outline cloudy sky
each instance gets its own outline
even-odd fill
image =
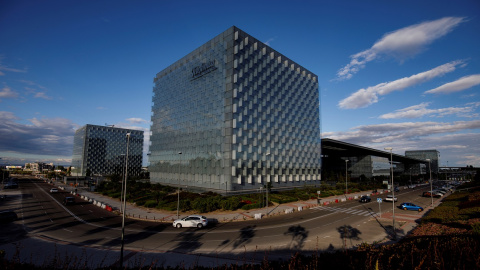
[[[393,147],[393,152],[403,155],[406,150],[435,149],[440,150],[442,166],[480,165],[480,2],[476,0],[448,1],[443,0],[369,1],[348,0],[340,1],[224,1],[152,1],[148,0],[132,1],[51,1],[0,1],[0,164],[20,164],[33,161],[50,162],[67,166],[71,160],[74,131],[85,124],[112,125],[145,131],[144,163],[148,149],[153,79],[155,74],[233,25],[238,27],[318,75],[320,84],[322,136],[378,149]]]

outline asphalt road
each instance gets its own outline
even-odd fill
[[[269,251],[271,258],[276,256],[280,257],[298,250],[308,251],[350,248],[365,242],[370,243],[387,239],[392,233],[392,204],[387,202],[381,203],[382,217],[379,216],[379,204],[376,199],[386,195],[372,196],[372,202],[366,203],[352,201],[326,206],[315,207],[304,211],[257,220],[222,223],[211,225],[203,229],[184,228],[180,229],[174,228],[171,224],[130,219],[126,219],[125,242],[125,249],[138,252],[169,252],[183,254],[222,254],[227,257],[260,251]],[[0,205],[0,209],[13,209],[18,213],[19,220],[6,226],[0,233],[1,242],[11,242],[32,236],[57,243],[85,247],[118,250],[121,243],[121,217],[88,203],[77,200],[77,204],[69,206],[62,205],[63,199],[70,194],[61,190],[57,193],[49,193],[51,186],[36,179],[24,179],[19,181],[20,189]],[[407,225],[412,224],[424,214],[413,211],[406,211],[395,208],[397,235],[406,234]],[[421,197],[421,193],[428,188],[412,190],[404,190],[395,194],[399,199],[396,206],[405,201],[412,202],[426,208],[430,203],[430,198]]]

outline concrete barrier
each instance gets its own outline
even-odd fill
[[[343,198],[342,197],[341,202],[345,202],[346,200],[347,199]]]
[[[257,219],[261,219],[262,217],[262,213],[255,213],[254,218]]]
[[[293,208],[287,208],[289,209],[285,209],[285,214],[292,213],[293,213]]]
[[[302,206],[298,206],[297,210],[300,211],[304,210],[303,209],[303,207]]]

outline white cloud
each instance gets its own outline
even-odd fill
[[[34,118],[28,120],[30,124],[22,124],[18,122],[20,119],[11,112],[0,112],[0,138],[9,138],[4,140],[0,140],[0,150],[11,154],[36,155],[43,155],[70,156],[73,148],[73,141],[74,131],[77,126],[67,119],[62,118],[40,119]]]
[[[130,123],[135,124],[148,123],[149,121],[139,118],[127,118],[129,119],[125,119]]]
[[[12,91],[10,87],[6,86],[4,86],[0,91],[0,99],[5,98],[16,98],[18,97],[18,93],[14,91]]]
[[[19,73],[23,73],[27,72],[26,70],[22,70],[13,68],[8,68],[10,67],[5,66],[0,63],[0,76],[5,76],[5,73],[3,71]],[[1,57],[0,59],[1,61]]]
[[[339,102],[338,106],[343,109],[353,109],[362,108],[378,102],[378,96],[386,95],[394,91],[398,91],[433,79],[455,70],[457,66],[463,64],[463,61],[457,60],[459,61],[453,61],[437,67],[433,69],[407,77],[395,80],[395,81],[383,83],[363,89],[361,89]]]
[[[271,46],[271,44],[275,39],[276,38],[272,38],[268,39],[266,42],[263,43],[266,44],[267,46]]]
[[[441,117],[454,114],[461,117],[478,117],[478,114],[472,113],[476,108],[480,106],[480,103],[469,103],[464,107],[452,107],[436,109],[428,109],[429,103],[422,103],[420,104],[397,110],[393,113],[389,113],[379,116],[380,119],[389,119],[412,118],[419,118],[424,116],[429,115],[433,117]]]
[[[369,62],[374,60],[381,56],[389,56],[394,57],[402,61],[419,53],[428,45],[434,41],[444,36],[465,20],[465,18],[457,17],[447,17],[440,19],[426,22],[406,27],[387,34],[385,35],[369,49],[353,55],[350,63],[337,72],[337,79],[349,79]]]
[[[480,74],[476,74],[474,75],[466,76],[461,78],[457,80],[443,85],[434,89],[429,90],[424,93],[433,94],[447,94],[464,90],[480,84]]]
[[[48,100],[50,100],[53,98],[49,96],[48,96],[43,92],[38,92],[36,93],[35,93],[34,97],[36,98],[40,98]]]

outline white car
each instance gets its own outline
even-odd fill
[[[393,197],[393,195],[387,195],[385,199],[385,201],[392,201],[396,202],[397,201],[397,197]]]
[[[175,220],[172,225],[177,228],[188,227],[192,227],[201,228],[207,226],[208,222],[207,218],[205,216],[197,215],[191,215],[184,218]]]
[[[58,191],[58,189],[56,188],[51,188],[50,191],[50,193],[57,193]]]

